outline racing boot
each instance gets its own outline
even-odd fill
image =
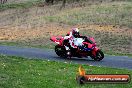
[[[67,58],[71,59],[69,58],[71,58],[71,53],[69,49],[67,52]]]
[[[65,46],[67,58],[71,58],[71,54],[70,50],[68,46]]]

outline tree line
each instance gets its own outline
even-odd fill
[[[62,1],[62,6],[60,7],[65,7],[65,5],[68,0],[45,0],[46,3],[51,4],[53,5],[55,1],[58,2],[58,1]],[[81,0],[72,0],[74,3],[74,1],[79,2]]]
[[[3,4],[7,2],[7,0],[0,0],[0,4]]]
[[[62,6],[60,7],[65,7],[65,5],[68,0],[45,0],[46,3],[51,4],[52,4],[53,6],[54,2],[62,1]],[[0,4],[4,4],[9,0],[0,0]],[[71,0],[74,2],[75,1],[79,2],[81,0]]]

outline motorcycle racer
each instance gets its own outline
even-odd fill
[[[96,42],[93,37],[89,37],[83,36],[80,35],[79,32],[78,28],[74,28],[73,30],[68,33],[65,37],[61,36],[53,36],[49,39],[58,45],[55,46],[55,53],[59,56],[65,58],[77,57],[80,58],[89,56],[96,61],[99,61],[103,59],[104,57],[104,55],[102,51],[96,46]]]
[[[69,32],[64,38],[64,45],[68,55],[70,55],[70,47],[74,49],[75,50],[79,49],[78,48],[83,46],[83,44],[81,43],[79,44],[77,40],[78,38],[82,38],[86,39],[88,37],[82,36],[80,35],[79,30],[78,28],[73,28],[72,31]],[[69,45],[66,44],[69,43]]]

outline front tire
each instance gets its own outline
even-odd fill
[[[100,50],[98,50],[96,54],[96,56],[89,56],[96,61],[101,61],[104,57],[104,53]]]

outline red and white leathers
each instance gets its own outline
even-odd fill
[[[64,37],[65,40],[69,40],[70,46],[73,48],[77,48],[78,46],[78,44],[77,41],[78,43],[77,39],[79,38],[75,38],[73,35],[73,30],[77,32],[79,32],[78,28],[75,28],[68,34],[69,35]],[[69,47],[67,46],[64,47],[66,48],[64,49],[69,50]]]
[[[73,48],[77,48],[76,44],[75,46],[74,43],[74,35],[73,37],[72,32],[70,32],[69,36],[65,36],[64,38],[65,40],[69,40],[70,46]],[[66,50],[69,50],[69,47],[67,46],[65,46]]]

